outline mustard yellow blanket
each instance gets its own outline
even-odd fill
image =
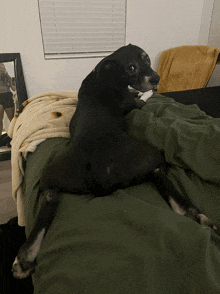
[[[24,206],[25,200],[21,186],[24,173],[23,162],[29,152],[34,152],[39,144],[41,144],[46,138],[60,137],[69,138],[69,122],[75,110],[78,101],[77,97],[78,91],[55,91],[40,94],[32,97],[24,102],[19,108],[9,126],[8,134],[12,139],[11,144],[12,148],[11,152],[12,174],[12,195],[17,205],[18,219],[18,223],[21,227],[25,225],[24,210]]]
[[[181,47],[172,48],[165,51],[161,53],[159,68],[158,73],[161,78],[160,82],[157,93],[161,93],[179,91],[202,88],[205,87],[215,67],[216,63],[220,50],[214,47],[206,46],[179,46]]]

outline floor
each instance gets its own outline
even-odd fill
[[[17,214],[16,205],[12,197],[11,175],[11,162],[12,161],[9,160],[5,161],[0,161],[0,224],[6,223],[9,220],[13,217],[18,215]]]

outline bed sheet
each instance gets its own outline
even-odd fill
[[[210,229],[203,229],[200,225],[185,217],[177,214],[171,210],[152,183],[147,182],[140,185],[118,190],[110,196],[95,198],[91,195],[79,196],[66,193],[62,196],[58,211],[51,226],[48,231],[37,259],[37,265],[33,278],[35,294],[40,293],[48,294],[57,293],[84,293],[95,294],[99,293],[138,294],[144,293],[165,294],[177,293],[186,294],[220,294],[220,185],[220,119],[208,116],[195,105],[185,106],[159,94],[154,94],[141,110],[134,110],[127,115],[130,135],[143,142],[149,142],[163,151],[166,159],[170,163],[169,174],[177,188],[182,194],[187,194],[197,206],[213,220],[218,228],[217,233]],[[26,197],[26,216],[27,221],[26,234],[30,233],[42,201],[42,195],[39,191],[39,182],[44,166],[68,148],[69,140],[64,138],[53,138],[41,143],[35,152],[29,154],[27,158],[23,186]]]

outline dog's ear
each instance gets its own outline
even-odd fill
[[[95,71],[98,79],[106,84],[111,84],[115,85],[118,84],[119,81],[121,81],[124,75],[124,70],[123,68],[117,60],[105,59],[95,68]]]
[[[118,66],[119,66],[117,61],[116,60],[104,59],[95,67],[94,71],[99,74],[102,73],[106,72],[106,71],[110,73],[111,72],[117,70]]]
[[[102,74],[107,75],[109,77],[113,77],[117,74],[118,75],[121,70],[122,70],[120,64],[119,65],[118,61],[114,60],[106,60],[104,64],[103,65],[102,70]]]
[[[118,65],[117,61],[113,60],[106,60],[104,63],[103,67],[105,68],[103,69],[108,71],[110,70],[112,71],[113,69],[113,71],[117,69]]]

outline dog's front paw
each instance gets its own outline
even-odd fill
[[[216,230],[217,230],[217,228],[214,224],[212,220],[210,219],[205,215],[199,212],[200,211],[196,208],[192,207],[186,211],[185,216],[186,216],[192,219],[197,222],[204,228],[210,228]]]
[[[14,278],[22,279],[28,277],[34,270],[36,262],[36,258],[38,253],[40,249],[41,243],[45,234],[46,229],[44,228],[39,231],[40,232],[33,231],[32,235],[30,235],[27,241],[23,244],[19,250],[18,254],[12,266],[12,270]]]
[[[22,257],[21,260],[18,255],[15,259],[14,264],[13,262],[12,268],[13,276],[18,279],[22,279],[26,278],[31,274],[34,272],[35,265],[35,261],[33,262],[28,261],[24,259],[22,261]]]
[[[144,101],[146,104],[147,99],[148,100],[151,96],[152,98],[153,92],[154,91],[150,90],[149,91],[142,93],[138,95],[140,98],[140,100]]]
[[[198,214],[197,217],[198,218],[200,223],[203,228],[209,228],[209,227],[215,230],[217,230],[217,228],[214,224],[212,220],[207,217],[206,215],[202,214]]]

